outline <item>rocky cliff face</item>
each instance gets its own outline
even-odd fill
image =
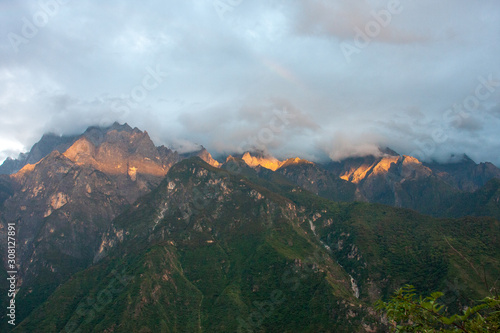
[[[329,255],[328,251],[308,231],[309,223],[293,202],[226,171],[214,168],[196,158],[191,158],[175,165],[158,188],[135,203],[133,207],[114,221],[103,237],[94,268],[87,271],[58,290],[52,302],[47,302],[20,326],[19,331],[36,328],[62,330],[67,327],[89,331],[98,327],[104,331],[139,331],[145,327],[152,331],[222,332],[255,331],[271,332],[277,329],[296,332],[313,331],[363,331],[363,327],[376,330],[369,307],[360,301],[352,290],[349,276]],[[74,311],[81,307],[78,303],[88,295],[85,289],[78,287],[95,272],[106,286],[113,281],[112,269],[125,272],[127,284],[111,297],[110,302],[99,304],[99,312]],[[59,297],[71,289],[75,297],[63,300]],[[92,293],[99,292],[99,286],[91,282]],[[55,317],[56,310],[62,303],[61,312]],[[40,317],[46,317],[45,323],[40,323]],[[124,298],[130,300],[117,306]]]
[[[500,179],[500,169],[490,163],[477,164],[465,156],[462,160],[447,164],[429,163],[424,163],[411,156],[400,155],[389,149],[385,149],[380,157],[370,156],[349,158],[339,162],[332,162],[325,164],[314,163],[298,159],[290,159],[286,161],[280,161],[271,157],[253,156],[249,153],[244,154],[242,160],[249,166],[257,170],[261,168],[272,170],[284,176],[292,182],[320,196],[337,201],[363,201],[387,204],[392,206],[410,208],[428,214],[439,216],[446,216],[445,212],[457,212],[466,211],[455,206],[460,202],[467,201],[468,192],[478,191],[489,181],[495,178]],[[478,215],[482,214],[480,210],[471,208],[475,204],[469,204],[468,214]],[[484,213],[489,216],[496,216],[497,209],[490,209]],[[482,200],[479,194],[473,196],[474,200]],[[453,213],[452,216],[465,216],[458,213]]]
[[[491,218],[437,219],[408,210],[367,203],[338,203],[320,198],[296,186],[280,188],[279,184],[260,181],[258,185],[241,174],[248,171],[259,175],[259,170],[241,165],[237,173],[212,167],[198,158],[190,158],[174,165],[157,188],[134,203],[131,207],[114,219],[102,237],[93,265],[70,280],[55,291],[48,302],[37,308],[14,332],[51,331],[159,332],[164,331],[215,332],[388,332],[371,306],[374,301],[389,294],[404,283],[413,283],[420,291],[445,290],[447,302],[461,302],[474,295],[487,293],[489,288],[477,282],[478,276],[469,266],[484,262],[484,278],[492,282],[499,274],[497,260],[500,251],[498,222]],[[466,263],[449,245],[463,252],[471,261]],[[262,174],[277,176],[271,170],[265,169]],[[477,243],[484,244],[479,257]],[[244,162],[234,158],[226,164]],[[451,290],[450,286],[468,286]]]
[[[349,159],[339,162],[331,163],[325,167],[331,171],[333,177],[339,177],[348,181],[356,186],[355,200],[381,203],[399,207],[411,208],[424,213],[442,216],[442,212],[467,197],[469,192],[477,191],[489,181],[495,178],[500,179],[500,169],[490,163],[477,164],[465,156],[462,160],[452,163],[443,164],[435,163],[424,163],[411,156],[400,156],[392,152],[381,157],[370,156],[362,158]],[[481,215],[479,210],[473,215]],[[454,207],[453,211],[461,211]]]
[[[337,201],[360,201],[377,202],[402,207],[411,207],[408,191],[413,190],[408,188],[408,184],[420,184],[428,186],[429,182],[435,182],[439,180],[432,170],[413,157],[397,155],[395,152],[389,151],[391,153],[381,157],[369,156],[358,158],[350,158],[340,162],[332,162],[325,165],[314,163],[296,158],[283,161],[279,161],[273,158],[255,157],[246,152],[242,159],[250,166],[255,168],[262,167],[275,171],[300,186],[318,195]]]
[[[292,184],[296,193],[301,193],[299,186],[323,197],[337,201],[366,201],[411,208],[430,214],[447,214],[451,216],[480,215],[499,216],[498,201],[499,183],[494,181],[469,196],[462,196],[464,190],[472,191],[482,186],[491,178],[500,177],[500,170],[489,163],[476,164],[468,159],[450,165],[424,164],[411,156],[401,156],[388,150],[383,157],[367,156],[324,165],[296,158],[280,161],[274,158],[247,153],[240,158],[229,157],[225,163],[218,163],[205,149],[187,154],[180,154],[163,146],[156,147],[147,133],[129,126],[116,124],[107,129],[92,127],[78,137],[61,137],[47,135],[19,160],[6,162],[6,166],[17,172],[10,175],[0,175],[0,237],[6,238],[6,223],[15,222],[17,231],[19,275],[18,287],[22,287],[16,298],[20,308],[18,315],[21,320],[46,299],[58,285],[106,254],[106,247],[126,235],[110,226],[112,220],[128,209],[135,211],[137,199],[157,188],[172,167],[184,159],[197,156],[214,167],[221,167],[257,181],[270,180],[273,190],[281,190],[284,184]],[[190,188],[191,193],[180,191],[178,218],[183,219],[194,212],[205,218],[221,218],[220,212],[201,206],[190,207],[187,202],[210,198],[209,202],[216,203],[220,196],[229,198],[226,192],[200,193],[196,186]],[[171,206],[171,202],[156,205],[158,224]],[[246,204],[243,199],[235,206],[226,210],[229,216]],[[188,227],[203,230],[211,227],[200,222]],[[163,187],[169,189],[180,185],[180,178]],[[4,241],[0,246],[3,257],[7,253]],[[142,218],[140,214],[133,217],[139,222]],[[102,236],[111,232],[109,240]],[[254,194],[258,200],[261,195],[258,191]]]
[[[487,162],[477,164],[466,155],[456,157],[454,163],[448,163],[444,164],[436,163],[426,163],[425,165],[431,169],[438,177],[452,186],[464,191],[471,192],[477,190],[493,178],[497,178],[500,179],[500,169],[491,163]]]
[[[372,156],[362,158],[350,159],[329,165],[330,170],[341,178],[356,185],[356,199],[359,200],[373,202],[378,202],[395,206],[405,206],[405,201],[406,191],[404,182],[428,182],[430,177],[432,177],[432,171],[415,158],[409,156],[389,155],[377,158]]]
[[[204,161],[210,165],[214,167],[220,167],[222,164],[212,158],[211,154],[202,146],[200,150],[189,153],[186,153],[180,154],[180,159],[184,159],[189,158],[195,156],[199,157]]]
[[[45,134],[31,149],[29,153],[23,153],[16,159],[7,159],[0,167],[0,174],[14,174],[28,164],[35,164],[55,150],[62,153],[77,139],[77,136],[58,136],[54,134]]]
[[[141,196],[149,192],[157,186],[171,167],[184,157],[165,147],[156,147],[146,133],[125,125],[115,124],[107,129],[91,127],[81,136],[72,138],[50,139],[46,136],[28,153],[22,169],[12,175],[0,177],[0,204],[1,238],[6,236],[6,223],[15,221],[17,232],[19,276],[18,287],[23,287],[17,297],[21,309],[19,314],[21,318],[44,299],[63,281],[90,264],[99,246],[101,236],[114,218]],[[211,155],[205,152],[197,152],[210,162]],[[52,147],[52,152],[45,154]]]

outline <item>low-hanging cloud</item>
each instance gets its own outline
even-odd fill
[[[203,145],[216,156],[252,150],[262,150],[281,158],[296,156],[318,160],[325,158],[334,159],[378,153],[378,147],[390,147],[403,154],[417,153],[422,159],[446,161],[452,154],[466,153],[477,161],[491,161],[499,165],[500,119],[500,70],[499,55],[500,9],[496,0],[473,2],[463,0],[400,2],[401,10],[347,61],[341,47],[342,43],[354,43],[357,31],[375,19],[374,14],[387,9],[392,0],[323,1],[319,0],[258,2],[252,1],[231,2],[222,16],[211,1],[197,0],[183,2],[154,0],[142,2],[110,0],[103,4],[96,1],[66,2],[36,27],[38,32],[28,38],[22,35],[45,2],[0,2],[0,28],[3,33],[0,42],[0,159],[25,151],[45,133],[75,134],[92,125],[105,126],[117,121],[146,130],[156,143],[188,151]],[[474,99],[481,79],[490,79],[494,82],[479,91],[478,104]],[[12,33],[27,40],[15,48],[12,44]]]

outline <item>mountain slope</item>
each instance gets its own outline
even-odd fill
[[[489,163],[476,164],[466,156],[462,162],[443,164],[423,163],[410,156],[401,156],[390,150],[385,150],[385,155],[380,157],[371,156],[351,158],[338,162],[332,162],[324,165],[298,159],[290,159],[283,162],[271,157],[253,156],[249,153],[244,154],[242,161],[257,171],[257,174],[266,179],[270,179],[273,172],[282,175],[290,182],[329,200],[348,202],[360,201],[378,203],[413,209],[423,213],[439,217],[488,216],[498,218],[499,204],[492,201],[486,210],[482,196],[489,190],[481,188],[493,179],[500,179],[500,169]],[[470,209],[464,209],[464,204]]]
[[[147,136],[138,130],[134,131],[127,126],[106,129],[90,129],[85,133],[102,138],[97,148],[84,136],[76,141],[61,154],[56,150],[43,158],[35,164],[28,164],[10,178],[15,190],[0,209],[3,222],[16,222],[17,242],[24,245],[18,249],[17,254],[19,268],[18,287],[22,287],[16,298],[19,305],[18,317],[22,319],[49,296],[56,287],[76,272],[86,267],[91,263],[102,233],[108,228],[110,221],[138,198],[158,185],[163,175],[151,175],[141,169],[131,177],[129,163],[147,157],[148,147],[156,148]],[[164,164],[162,160],[156,163],[158,170],[163,170]],[[121,163],[125,168],[114,168]],[[149,155],[151,161],[157,156]],[[7,229],[3,228],[0,233],[4,234]],[[149,139],[149,144],[144,139]]]
[[[327,251],[298,225],[296,208],[289,200],[240,178],[232,177],[226,172],[212,168],[198,159],[189,159],[174,166],[160,186],[115,220],[108,234],[104,237],[97,265],[80,274],[64,285],[39,309],[16,329],[20,331],[38,328],[46,331],[61,330],[69,325],[86,331],[93,328],[98,330],[160,332],[191,332],[273,331],[277,328],[284,332],[339,332],[358,331],[373,321],[350,290],[349,276],[329,256]],[[111,272],[120,266],[127,282],[120,291],[113,294],[107,286],[116,279]],[[99,304],[100,312],[89,307],[88,297],[97,297],[102,290],[111,294],[110,301]]]
[[[490,180],[481,188],[471,193],[462,193],[456,196],[455,198],[442,213],[442,216],[450,216],[454,217],[467,216],[490,216],[495,218],[500,222],[500,179],[495,178]]]
[[[27,164],[14,175],[0,177],[0,236],[6,237],[6,223],[16,222],[18,248],[17,253],[19,275],[18,284],[21,288],[16,298],[19,305],[18,318],[22,319],[45,300],[59,284],[80,270],[89,267],[98,248],[102,233],[106,231],[111,221],[138,198],[154,189],[158,185],[172,165],[184,157],[164,147],[155,147],[147,133],[126,125],[115,124],[107,129],[91,127],[82,135],[72,140],[72,144],[61,152],[56,149],[33,164]],[[201,154],[207,159],[212,157],[206,152],[200,151],[192,154]],[[0,245],[3,254],[7,252],[3,241]]]
[[[369,295],[374,300],[373,295],[380,293],[384,295],[403,283],[413,283],[423,290],[449,290],[449,286],[456,278],[456,274],[461,275],[463,285],[475,285],[466,291],[462,290],[461,295],[469,300],[472,295],[483,295],[487,294],[482,274],[469,274],[470,267],[453,248],[459,249],[464,245],[479,271],[482,266],[489,266],[486,280],[492,283],[499,271],[498,217],[498,180],[494,179],[481,189],[474,193],[459,193],[446,199],[455,199],[459,201],[443,201],[447,205],[441,207],[444,211],[436,211],[435,215],[461,217],[468,215],[497,217],[497,221],[488,218],[434,219],[407,210],[395,209],[385,206],[359,203],[347,204],[337,204],[317,198],[312,194],[297,187],[275,175],[280,172],[264,171],[255,167],[253,176],[248,170],[243,173],[255,182],[257,177],[268,179],[272,183],[262,185],[279,192],[302,205],[304,211],[310,214],[317,234],[321,237],[321,241],[341,257],[336,258],[346,269],[362,258],[354,253],[362,246],[369,256],[390,257],[382,262],[361,261],[357,268],[373,265],[369,270],[371,274],[378,270],[383,277],[390,270],[389,279],[383,278],[375,283],[372,277],[367,291],[367,278],[357,269],[348,272],[360,280],[361,297]],[[401,230],[405,236],[398,236],[399,246],[393,239],[395,230]],[[488,250],[481,256],[476,256],[479,248]],[[422,182],[422,191],[426,196],[425,182]],[[328,234],[334,226],[338,233]],[[241,168],[233,167],[233,170],[241,171]],[[393,260],[399,264],[394,266]],[[385,245],[379,245],[382,240]],[[389,263],[394,268],[388,268]],[[411,247],[414,251],[409,254]]]
[[[462,162],[472,174],[460,172],[460,167],[424,164],[414,158],[387,151],[385,156],[350,159],[325,166],[296,158],[283,161],[248,153],[239,158],[230,157],[221,165],[205,150],[183,154],[153,144],[147,133],[126,125],[115,124],[107,129],[91,127],[83,135],[61,142],[54,138],[53,151],[33,164],[27,164],[14,175],[0,175],[0,236],[6,238],[7,222],[16,222],[18,249],[19,291],[16,298],[18,320],[22,320],[49,297],[58,286],[82,270],[97,265],[107,274],[125,264],[116,260],[124,255],[135,270],[146,262],[158,262],[168,257],[171,262],[160,270],[175,271],[185,293],[208,307],[188,308],[189,316],[180,305],[167,316],[209,318],[197,326],[221,329],[218,325],[234,325],[234,312],[216,309],[215,296],[229,292],[230,301],[244,318],[252,314],[253,294],[245,294],[241,287],[243,278],[268,272],[262,263],[270,260],[269,269],[276,266],[283,269],[320,267],[327,275],[321,278],[313,274],[323,289],[332,291],[333,298],[319,300],[306,293],[301,301],[330,304],[335,297],[358,305],[352,294],[361,295],[361,310],[349,319],[339,318],[339,328],[370,325],[369,304],[403,283],[412,283],[421,289],[443,289],[456,279],[465,285],[461,304],[467,304],[471,298],[487,292],[477,272],[485,265],[486,283],[498,275],[498,257],[499,181],[494,178],[474,192],[464,192],[496,175],[495,167],[488,164],[478,165],[466,159]],[[470,218],[438,220],[412,212],[379,205],[337,203],[320,198],[315,195],[339,202],[368,201],[400,206],[443,217],[492,216],[498,219]],[[323,314],[316,329],[327,331],[333,316]],[[456,253],[465,253],[477,269],[471,270]],[[218,290],[209,292],[203,281],[214,275],[210,282]],[[43,156],[47,150],[34,147],[32,156]],[[93,282],[83,293],[99,292]],[[129,296],[140,303],[140,296],[133,289]],[[196,159],[179,162],[196,155],[216,169]],[[260,324],[272,330],[267,317]],[[201,250],[191,249],[192,244],[205,245]],[[280,279],[275,270],[268,280]],[[224,274],[210,269],[224,266]],[[133,315],[129,309],[122,314],[127,318]],[[209,253],[216,261],[207,260],[204,253]],[[155,274],[149,279],[164,283]],[[0,243],[0,250],[6,254],[5,243]],[[147,255],[157,245],[153,258]],[[338,290],[349,291],[346,295],[336,294]],[[310,265],[300,264],[306,256]],[[256,240],[248,244],[247,234]],[[235,286],[229,283],[234,280],[242,282]],[[311,314],[295,308],[309,318]],[[231,261],[230,268],[220,264]],[[178,319],[169,319],[168,327]],[[350,313],[351,309],[335,310]],[[200,268],[205,274],[196,275]],[[258,267],[249,271],[243,268]]]
[[[60,136],[53,134],[45,134],[31,149],[28,153],[19,155],[18,159],[11,159],[9,158],[0,165],[0,174],[12,174],[17,172],[28,164],[35,164],[48,155],[53,151],[63,152],[70,147],[77,138],[77,136]]]
[[[446,290],[450,303],[458,299],[461,305],[470,304],[472,299],[487,292],[477,275],[458,253],[464,254],[475,267],[484,267],[487,281],[492,282],[500,273],[500,230],[498,222],[492,219],[434,219],[409,210],[368,203],[341,204],[320,198],[300,188],[274,185],[260,186],[237,174],[214,168],[195,157],[175,164],[159,186],[114,220],[107,233],[103,236],[94,266],[78,274],[62,286],[18,327],[16,331],[27,331],[37,328],[47,332],[96,329],[100,331],[187,332],[207,331],[316,332],[358,332],[384,330],[382,323],[376,324],[369,305],[377,298],[386,296],[402,283],[414,283],[423,292],[436,289]],[[459,289],[445,288],[455,281]],[[278,193],[267,190],[274,187]]]
[[[477,164],[466,155],[460,157],[456,157],[454,163],[447,163],[443,164],[437,163],[426,163],[425,165],[429,168],[444,181],[454,187],[467,192],[471,192],[477,190],[486,184],[492,178],[500,179],[500,169],[491,163],[487,162]]]

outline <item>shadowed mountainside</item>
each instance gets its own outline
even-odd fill
[[[242,256],[273,246],[284,270],[298,266],[296,262],[322,250],[322,260],[311,259],[310,264],[324,272],[336,270],[336,280],[326,279],[321,285],[338,297],[337,291],[356,287],[361,299],[362,311],[339,323],[339,328],[370,326],[374,322],[368,304],[379,295],[384,296],[402,283],[413,283],[421,289],[441,288],[458,276],[469,288],[462,293],[468,298],[486,292],[449,249],[451,245],[459,247],[479,266],[484,266],[488,279],[493,279],[499,255],[488,248],[498,245],[498,221],[500,217],[500,170],[489,163],[476,164],[465,156],[454,164],[425,164],[410,156],[401,156],[388,149],[383,155],[348,159],[323,165],[298,158],[283,160],[247,152],[239,157],[229,156],[223,164],[217,161],[204,149],[182,155],[163,146],[156,147],[146,132],[116,123],[108,128],[91,127],[80,136],[62,137],[47,135],[19,160],[4,162],[5,170],[15,165],[21,169],[11,175],[0,175],[0,236],[6,237],[6,223],[15,222],[17,234],[18,285],[20,289],[16,297],[18,320],[22,320],[48,299],[59,285],[90,266],[91,277],[83,273],[81,283],[92,280],[97,268],[109,275],[109,266],[118,269],[120,265],[143,265],[151,249],[149,242],[162,232],[159,253],[173,263],[163,268],[168,271],[177,270],[178,276],[185,284],[184,295],[201,293],[202,299],[211,299],[209,308],[188,310],[198,316],[198,327],[220,328],[216,321],[203,323],[201,318],[214,316],[230,327],[237,325],[228,318],[222,320],[209,309],[218,303],[198,285],[204,279],[194,280],[185,271],[200,269],[183,260],[184,242],[195,234],[205,233],[206,244],[217,244],[227,256],[233,251]],[[241,212],[243,221],[257,228],[249,233],[261,240],[241,248],[236,240],[223,245],[224,238],[233,239],[232,231],[239,233],[239,241],[247,229],[234,222]],[[267,260],[267,254],[244,264],[261,268],[250,273],[242,269],[243,262],[239,256],[230,260],[238,263],[230,275],[241,280],[243,276],[262,274],[260,260]],[[251,305],[258,300],[249,295],[240,300],[241,289],[233,299],[242,317],[252,315]],[[409,208],[435,216],[462,218],[456,220],[437,220],[404,210],[364,203],[336,203],[357,201],[378,203]],[[133,258],[126,248],[122,254],[114,246],[123,243],[132,248],[139,245],[126,236],[137,232],[144,243]],[[267,242],[275,232],[292,233],[287,236],[309,249],[286,250],[294,241]],[[254,208],[241,190],[242,185],[260,200],[265,197],[267,207]],[[125,220],[139,222],[133,231],[115,227]],[[319,329],[335,318],[326,313],[315,328]],[[111,253],[119,253],[132,261],[109,261]],[[185,225],[183,232],[171,223],[187,220],[199,223]],[[218,187],[221,177],[232,187],[228,193]],[[304,295],[301,300],[309,304],[320,300]],[[90,285],[82,294],[96,292],[96,286]],[[498,219],[464,218],[466,216],[490,216]],[[125,317],[136,315],[129,309],[121,313]],[[212,233],[219,228],[225,229],[224,236]],[[155,231],[156,227],[167,220],[170,224]],[[172,188],[183,188],[171,198]],[[139,297],[134,288],[127,297]],[[1,295],[1,304],[6,304],[6,295]],[[159,284],[164,283],[155,277],[150,277]],[[173,310],[170,315],[175,317],[180,314]],[[197,156],[212,166],[208,168]],[[3,242],[0,249],[5,254],[6,250]],[[192,257],[198,266],[201,259]],[[232,293],[235,286],[226,285]],[[280,279],[277,274],[267,279]],[[203,257],[203,249],[195,254]],[[397,242],[391,237],[397,232]],[[345,307],[339,312],[352,311]],[[344,301],[353,297],[344,295]]]
[[[214,168],[195,157],[176,164],[157,188],[139,200],[114,220],[104,235],[93,266],[75,276],[62,286],[18,327],[16,331],[27,331],[37,328],[48,332],[73,329],[123,332],[128,331],[161,331],[184,332],[219,331],[224,332],[243,331],[326,332],[384,331],[383,325],[378,322],[370,305],[373,300],[385,295],[401,284],[412,282],[422,291],[444,289],[454,278],[463,288],[457,291],[449,290],[449,297],[457,297],[462,304],[485,292],[485,287],[470,268],[449,244],[469,257],[473,265],[482,265],[487,279],[491,281],[499,274],[499,222],[492,219],[434,219],[408,210],[367,203],[336,203],[316,196],[296,186],[271,184],[261,179],[261,186],[240,175]],[[282,188],[275,193],[267,188]]]

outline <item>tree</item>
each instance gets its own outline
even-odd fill
[[[436,291],[427,297],[417,296],[415,288],[411,285],[407,285],[395,292],[395,293],[387,303],[380,300],[375,304],[377,310],[382,312],[388,317],[391,332],[466,332],[471,333],[482,332],[500,332],[500,298],[496,295],[491,297],[487,297],[480,301],[475,306],[467,308],[460,314],[448,314],[445,306],[439,303],[439,298],[445,294]]]

